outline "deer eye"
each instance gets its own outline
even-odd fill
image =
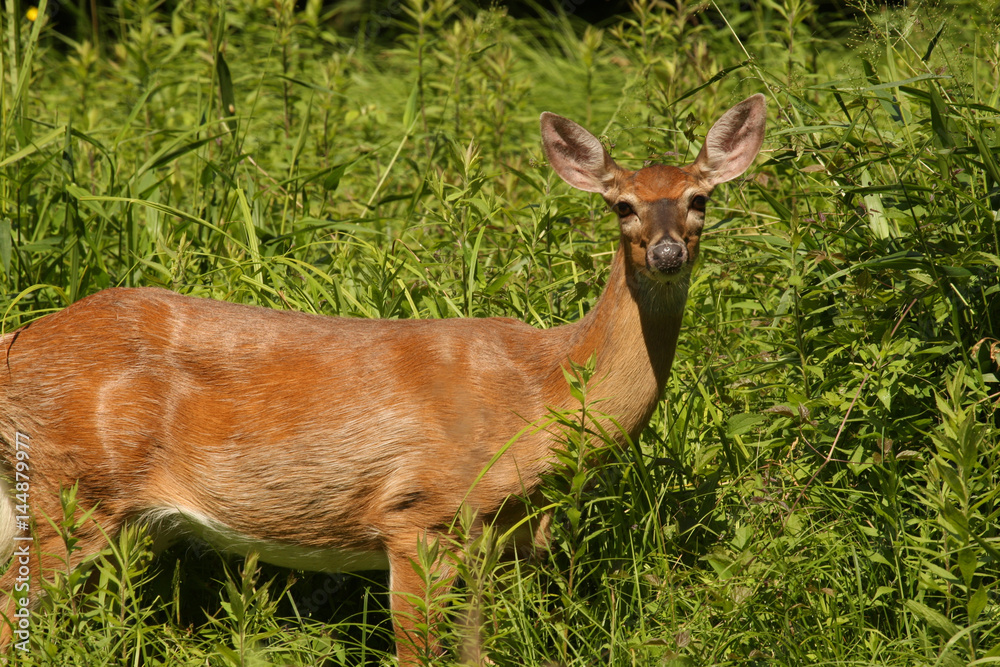
[[[631,205],[624,201],[620,201],[612,206],[612,210],[621,218],[624,218],[634,213]]]
[[[691,202],[691,208],[697,211],[704,213],[706,208],[707,201],[707,197],[703,195],[696,195]]]

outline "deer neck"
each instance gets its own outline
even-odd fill
[[[595,306],[580,322],[565,328],[570,329],[568,358],[574,363],[584,364],[593,356],[596,361],[596,370],[588,386],[587,399],[593,411],[615,418],[629,436],[635,438],[647,423],[663,393],[675,353],[688,286],[687,278],[670,285],[658,283],[642,276],[631,265],[621,246],[615,256],[605,290]]]

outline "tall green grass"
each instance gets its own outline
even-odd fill
[[[510,316],[544,328],[579,319],[600,293],[617,238],[601,201],[565,187],[544,163],[537,136],[540,110],[573,117],[601,136],[622,165],[691,161],[711,122],[734,101],[759,90],[770,97],[766,154],[748,177],[715,193],[675,368],[661,409],[635,447],[597,466],[584,464],[598,440],[567,425],[548,499],[557,507],[552,553],[501,565],[489,536],[468,538],[461,587],[426,602],[429,621],[443,611],[444,665],[487,655],[497,665],[810,664],[988,664],[1000,661],[1000,441],[998,437],[1000,142],[1000,21],[978,2],[884,8],[864,3],[836,16],[809,1],[689,4],[635,0],[631,14],[594,28],[556,11],[521,20],[447,0],[409,0],[369,13],[311,2],[300,12],[290,3],[120,0],[99,17],[100,45],[56,35],[43,2],[40,21],[27,21],[25,3],[9,2],[0,16],[0,278],[6,331],[110,285],[161,285],[184,293],[334,315],[389,318]],[[79,576],[55,585],[32,629],[37,648],[22,664],[358,665],[392,660],[384,579],[295,573],[216,556],[195,542],[151,561],[142,536],[129,532],[114,543],[88,586]],[[94,35],[86,11],[78,11],[80,40]]]

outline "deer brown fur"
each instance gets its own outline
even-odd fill
[[[570,363],[597,362],[589,396],[634,439],[646,424],[662,395],[674,355],[691,267],[697,256],[706,199],[716,185],[744,173],[760,149],[764,129],[764,98],[757,94],[734,107],[713,126],[695,163],[683,168],[658,165],[631,172],[617,166],[595,137],[571,121],[547,112],[541,118],[543,143],[552,167],[572,186],[602,195],[620,218],[621,241],[602,297],[580,322],[545,330],[504,318],[391,321],[331,318],[188,297],[154,288],[104,290],[3,337],[0,370],[0,446],[8,488],[0,540],[10,554],[16,534],[12,498],[18,438],[27,445],[35,542],[30,543],[30,605],[37,601],[38,577],[62,569],[63,541],[41,516],[60,517],[59,489],[78,483],[77,501],[110,536],[128,522],[145,521],[167,533],[190,531],[225,549],[260,552],[262,560],[316,571],[389,568],[392,591],[420,596],[422,583],[411,566],[419,541],[446,532],[464,502],[484,520],[497,519],[507,527],[523,518],[506,500],[533,494],[551,465],[549,432],[529,427],[544,421],[550,409],[574,407],[564,373]],[[409,597],[391,596],[401,664],[416,661]],[[75,563],[101,550],[106,540],[92,521],[81,527]],[[3,592],[16,591],[18,558],[0,581]],[[14,621],[19,591],[0,610]],[[9,644],[16,621],[0,637]]]

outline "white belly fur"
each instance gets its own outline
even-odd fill
[[[150,510],[144,514],[143,521],[151,525],[154,538],[154,551],[160,552],[182,535],[194,535],[221,551],[245,555],[252,551],[257,553],[261,561],[284,567],[309,571],[334,572],[346,572],[368,570],[389,570],[388,556],[383,552],[372,552],[306,548],[293,545],[264,541],[242,534],[211,518],[187,508],[166,507]]]

